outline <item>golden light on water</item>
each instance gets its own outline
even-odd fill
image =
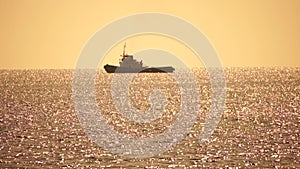
[[[247,167],[264,168],[298,168],[300,159],[299,145],[300,75],[300,1],[294,0],[285,1],[279,0],[219,0],[205,1],[199,0],[183,1],[177,0],[153,1],[139,0],[117,1],[93,1],[74,0],[57,1],[45,0],[41,1],[31,0],[24,1],[2,0],[0,4],[0,155],[0,167],[5,168],[80,168],[84,167],[139,168],[243,168]],[[98,64],[101,69],[92,83],[85,79],[74,79],[74,69],[81,51],[87,42],[99,29],[117,19],[130,15],[145,12],[154,12],[174,15],[192,24],[205,34],[215,48],[224,67],[226,82],[226,100],[222,116],[210,138],[205,142],[199,142],[204,126],[211,123],[205,123],[214,99],[211,81],[206,70],[193,52],[180,42],[168,37],[155,34],[145,34],[121,39],[112,47]],[[197,118],[193,126],[174,147],[149,158],[127,158],[114,154],[104,147],[97,145],[84,128],[74,101],[74,81],[83,86],[83,90],[77,92],[89,95],[83,82],[91,84],[96,96],[89,100],[83,97],[78,100],[83,105],[89,107],[91,100],[95,101],[107,123],[117,132],[133,138],[149,138],[163,133],[170,128],[178,118],[183,101],[179,84],[172,76],[176,73],[181,74],[180,81],[189,84],[187,89],[200,96],[200,107]],[[139,74],[130,82],[128,94],[134,108],[142,111],[155,109],[149,98],[153,89],[158,89],[165,95],[167,102],[160,117],[148,123],[140,123],[120,114],[116,108],[113,92],[122,100],[124,96],[117,90],[112,89],[113,74],[104,73],[102,68],[105,63],[117,65],[125,42],[127,43],[126,51],[149,66],[167,65],[177,67],[183,62],[192,69],[197,85],[198,93],[191,89],[190,80],[178,69],[172,74],[155,73]],[[175,55],[179,59],[167,58],[171,55],[141,55],[146,49],[160,49]],[[124,87],[124,80],[118,84],[119,89]],[[131,149],[125,149],[127,154],[132,154]],[[155,142],[157,146],[167,140]],[[114,142],[119,145],[119,140],[109,139]],[[91,126],[100,121],[92,120]],[[27,69],[25,70],[7,70],[9,69]],[[183,124],[190,120],[181,120]],[[196,101],[187,97],[190,102]],[[116,145],[114,149],[122,149]],[[221,85],[214,85],[217,89]],[[178,131],[185,129],[178,127]],[[92,114],[85,113],[88,117]]]
[[[194,71],[198,84],[201,98],[199,115],[192,129],[179,144],[162,154],[148,158],[134,158],[130,159],[113,154],[99,146],[90,139],[80,123],[71,97],[72,93],[72,70],[0,70],[0,92],[1,96],[0,105],[0,165],[4,168],[24,167],[33,168],[61,168],[66,167],[73,168],[92,167],[96,168],[103,167],[119,168],[123,167],[132,168],[164,168],[216,168],[236,167],[243,168],[248,167],[263,168],[276,167],[291,168],[299,166],[299,97],[300,89],[299,68],[282,69],[278,68],[233,68],[226,69],[227,89],[227,97],[224,112],[221,121],[208,142],[199,143],[199,137],[205,122],[205,118],[210,108],[210,85],[208,76],[204,69]],[[114,105],[110,92],[112,74],[99,73],[97,77],[97,101],[102,110],[105,117],[110,125],[119,132],[134,137],[151,137],[165,131],[176,118],[180,102],[176,85],[173,80],[161,80],[168,79],[167,74],[141,74],[135,78],[131,87],[138,91],[130,94],[135,107],[144,110],[149,108],[148,94],[150,88],[159,88],[164,92],[169,101],[167,108],[160,119],[147,124],[135,123],[123,117],[114,109]],[[89,104],[85,98],[81,100]]]

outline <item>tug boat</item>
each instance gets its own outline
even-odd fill
[[[119,61],[119,64],[120,66],[111,65],[107,64],[104,66],[105,71],[108,73],[171,73],[175,70],[172,66],[158,67],[153,67],[143,66],[143,62],[142,61],[138,61],[132,57],[134,56],[126,54],[125,50],[126,46],[126,42],[124,45],[123,52]]]

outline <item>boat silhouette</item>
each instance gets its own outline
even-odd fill
[[[105,71],[108,73],[171,73],[175,70],[172,66],[158,67],[153,67],[143,66],[143,62],[142,61],[138,61],[132,57],[134,56],[126,54],[125,50],[126,46],[126,42],[124,45],[123,52],[119,61],[120,66],[111,65],[107,64],[104,67]]]

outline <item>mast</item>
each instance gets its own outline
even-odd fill
[[[125,54],[126,42],[125,42],[123,50],[123,56],[124,58]]]
[[[125,58],[125,54],[126,42],[125,43],[123,49],[123,54],[119,56],[123,57],[120,59],[119,58],[119,63],[121,66],[121,64]]]

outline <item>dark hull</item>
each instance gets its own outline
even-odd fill
[[[174,68],[169,66],[167,67],[145,67],[141,69],[137,69],[123,68],[116,66],[107,64],[107,65],[104,66],[105,71],[108,73],[171,73],[175,70]]]

